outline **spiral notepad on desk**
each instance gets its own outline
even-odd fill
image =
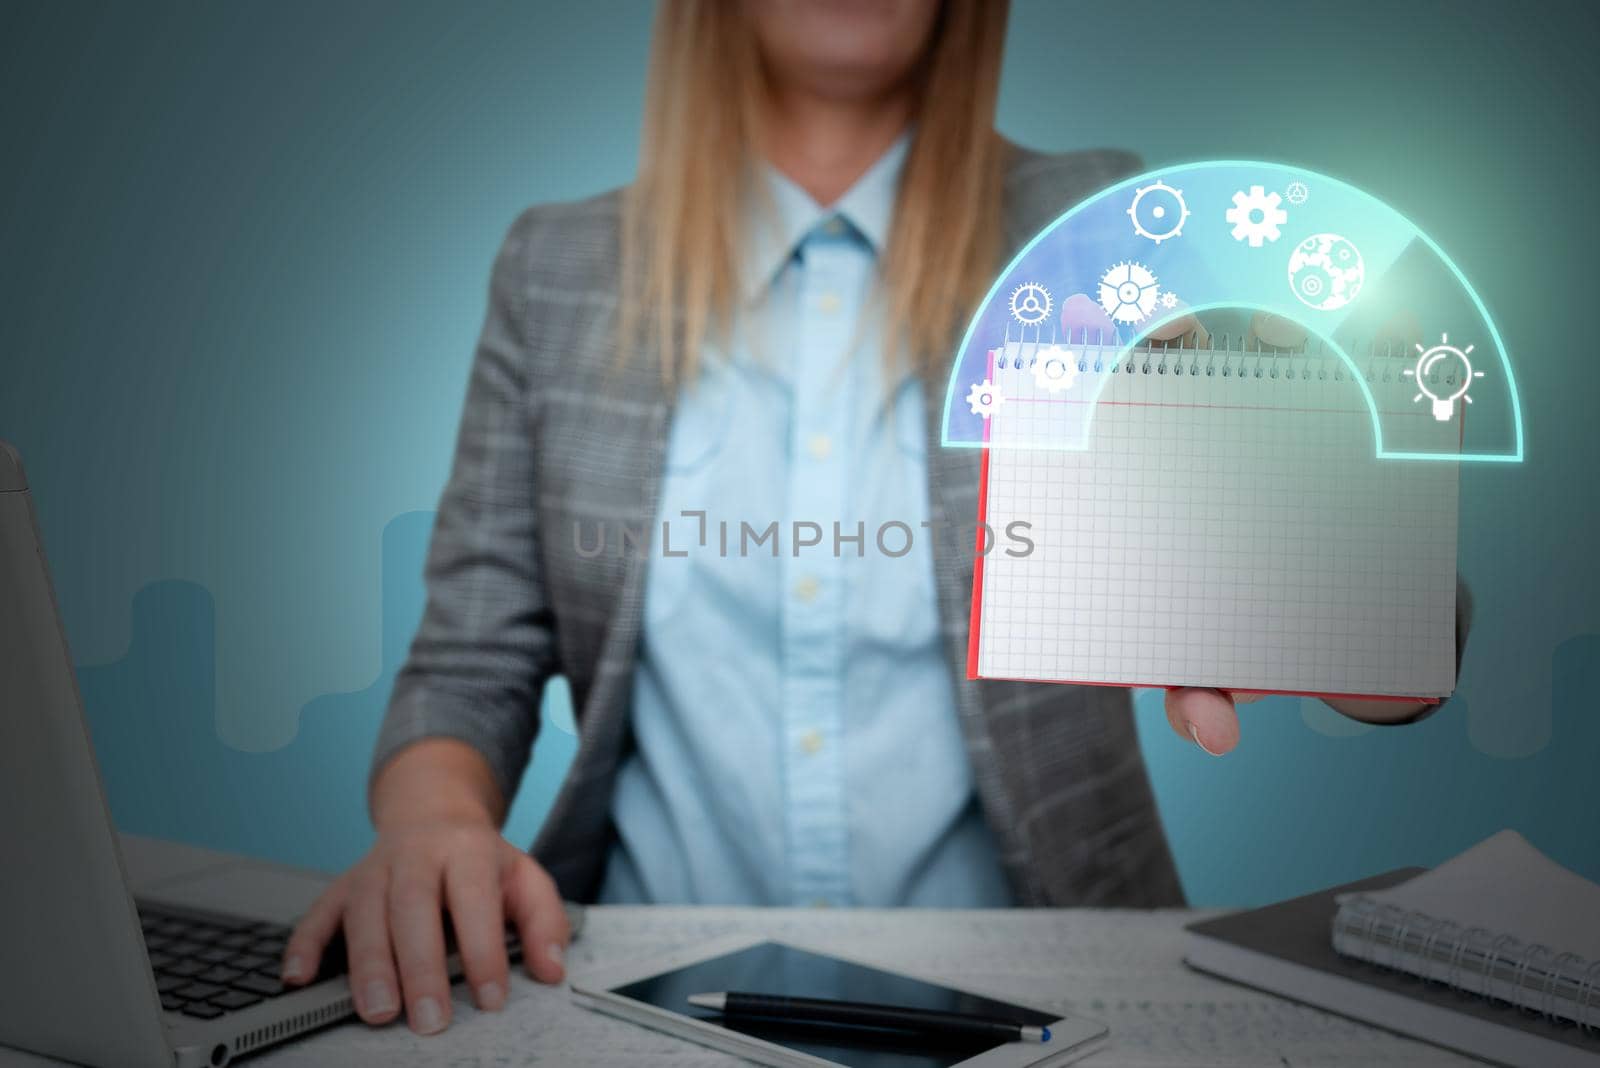
[[[1402,346],[1367,347],[1354,361],[1330,353],[1142,348],[1123,354],[1117,346],[1012,343],[989,353],[990,395],[980,489],[980,523],[998,535],[976,563],[968,669],[974,677],[1140,686],[1195,685],[1247,691],[1437,699],[1454,687],[1458,464],[1464,403],[1456,400],[1444,419],[1423,396],[1448,391],[1410,377],[1415,355]],[[1031,552],[1018,550],[1018,532],[1032,542]]]
[[[1439,867],[1390,889],[1342,896],[1334,921],[1332,941],[1337,952],[1500,1002],[1508,1002],[1558,1021],[1572,1021],[1600,1034],[1600,887],[1551,861],[1514,831],[1503,831]]]
[[[1600,885],[1561,865],[1508,828],[1432,869],[1403,868],[1286,901],[1192,923],[1184,960],[1197,969],[1502,1064],[1531,1068],[1600,1068]]]

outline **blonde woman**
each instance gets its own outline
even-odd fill
[[[957,332],[1009,252],[1077,199],[1137,169],[1121,151],[1042,156],[1005,143],[992,129],[1007,9],[995,1],[666,0],[658,16],[638,181],[585,202],[533,208],[516,221],[496,261],[457,449],[429,556],[429,606],[383,725],[369,791],[377,844],[303,919],[284,956],[287,981],[310,978],[330,937],[343,930],[358,1013],[373,1024],[404,1014],[418,1033],[442,1031],[451,1013],[442,914],[448,912],[477,1005],[497,1010],[508,995],[503,923],[516,926],[533,977],[559,982],[568,931],[560,901],[959,906],[1180,904],[1182,892],[1153,803],[1124,690],[966,681],[963,668],[971,563],[960,529],[976,516],[973,454],[937,449],[936,411]],[[532,855],[498,833],[536,735],[541,688],[557,673],[569,679],[581,738],[576,759]],[[1173,728],[1210,752],[1232,748],[1239,728],[1228,696],[1194,689],[1169,695]],[[1417,711],[1385,705],[1346,712],[1391,720]]]

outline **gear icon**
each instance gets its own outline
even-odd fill
[[[1079,372],[1078,355],[1064,346],[1052,344],[1041,348],[1036,355],[1032,367],[1032,374],[1038,388],[1048,393],[1062,392],[1071,388]]]
[[[1127,212],[1137,233],[1157,244],[1181,234],[1185,222],[1190,214],[1181,192],[1159,180],[1150,185],[1137,188],[1133,201]]]
[[[1010,299],[1010,310],[1013,317],[1023,325],[1036,326],[1048,318],[1053,305],[1051,295],[1043,285],[1033,282],[1020,284],[1012,293]]]
[[[1149,316],[1156,306],[1158,295],[1157,279],[1147,267],[1139,263],[1130,261],[1116,264],[1105,272],[1100,281],[1099,290],[1099,303],[1109,317],[1120,323],[1135,323]]]
[[[1332,276],[1321,266],[1308,265],[1296,274],[1295,292],[1310,305],[1319,306],[1333,290]]]
[[[1179,298],[1175,294],[1170,291],[1161,292],[1160,299],[1160,303],[1164,308],[1169,309],[1175,308],[1179,302]]]
[[[1292,252],[1288,262],[1288,279],[1292,292],[1303,303],[1314,309],[1332,311],[1345,306],[1356,298],[1364,282],[1364,262],[1357,247],[1341,235],[1325,233],[1310,236]]]
[[[972,413],[988,419],[1006,399],[997,385],[986,378],[971,387],[967,396],[967,402]]]
[[[1309,197],[1309,189],[1303,181],[1296,180],[1290,182],[1285,190],[1284,197],[1290,204],[1297,206],[1306,202]]]
[[[1232,235],[1236,241],[1248,241],[1252,248],[1261,248],[1264,241],[1276,241],[1280,236],[1279,227],[1288,221],[1288,214],[1279,206],[1283,198],[1276,192],[1268,194],[1261,185],[1253,185],[1248,192],[1238,191],[1232,197],[1233,207],[1226,211],[1226,221],[1233,224]]]

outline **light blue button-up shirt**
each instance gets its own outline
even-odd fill
[[[645,593],[645,613],[631,715],[635,745],[619,770],[612,814],[617,833],[600,895],[602,902],[984,907],[1011,903],[992,837],[979,810],[957,720],[950,667],[941,646],[929,538],[923,395],[914,374],[886,369],[874,291],[906,145],[902,139],[831,208],[825,209],[776,171],[766,172],[775,219],[752,213],[742,265],[743,309],[733,343],[707,347],[699,377],[683,389],[675,412]]]

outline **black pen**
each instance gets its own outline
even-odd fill
[[[691,1005],[714,1011],[731,1018],[814,1022],[949,1036],[993,1039],[1010,1042],[1044,1043],[1051,1039],[1048,1027],[1024,1025],[990,1016],[845,1001],[734,992],[693,994],[687,999]]]

